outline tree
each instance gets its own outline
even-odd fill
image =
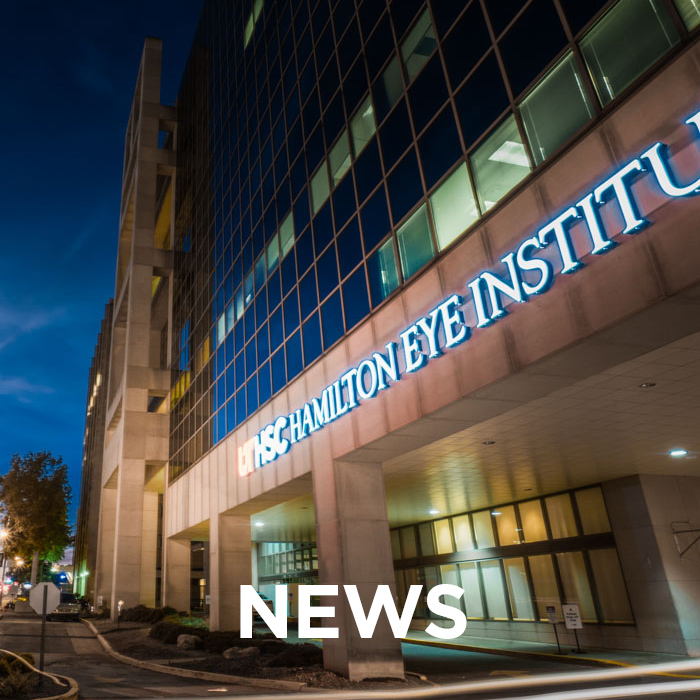
[[[38,557],[42,561],[57,562],[71,541],[71,533],[68,517],[68,507],[71,497],[71,490],[67,480],[67,467],[60,457],[55,459],[49,451],[21,455],[15,454],[11,459],[9,472],[0,476],[0,503],[2,507],[2,523],[7,533],[4,549],[6,556],[18,556],[27,562]]]

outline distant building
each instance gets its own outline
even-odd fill
[[[71,552],[67,551],[59,565],[64,572],[68,570],[66,557],[71,554],[72,565],[70,569],[75,595],[93,597],[94,590],[100,507],[100,496],[102,489],[102,467],[104,447],[104,434],[107,403],[107,394],[104,382],[108,374],[111,342],[113,305],[111,300],[106,306],[88,378],[85,429],[83,445],[82,473],[75,543]]]
[[[402,606],[410,586],[455,583],[463,588],[469,635],[502,639],[554,641],[548,609],[561,621],[564,604],[577,604],[583,621],[580,639],[588,646],[700,655],[700,559],[691,532],[700,524],[700,250],[697,227],[700,216],[700,14],[691,0],[472,0],[332,0],[207,1],[174,108],[160,104],[161,44],[147,39],[127,128],[109,369],[105,371],[105,427],[99,499],[95,599],[115,611],[116,602],[204,609],[214,630],[238,628],[239,585],[251,583],[272,599],[275,584],[286,583],[293,616],[302,583],[390,585]],[[325,666],[355,678],[403,674],[400,643],[382,625],[372,639],[360,639],[344,606],[325,624],[342,628],[339,639],[324,641]],[[432,615],[421,597],[413,624],[424,630]]]

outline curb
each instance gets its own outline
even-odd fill
[[[303,690],[309,690],[307,684],[302,682],[252,678],[213,673],[163,665],[157,663],[135,659],[115,651],[104,637],[89,620],[82,619],[81,621],[88,626],[95,635],[105,651],[112,657],[121,662],[147,670],[188,678],[223,683],[299,692]]]
[[[78,700],[79,687],[77,681],[70,677],[66,676],[59,676],[68,681],[70,686],[69,690],[59,695],[57,695],[40,698],[38,700]]]
[[[589,657],[585,658],[578,656],[562,655],[543,652],[532,652],[482,647],[444,642],[437,642],[412,638],[404,638],[400,641],[405,643],[431,647],[435,647],[459,651],[479,653],[517,658],[523,658],[535,660],[552,661],[568,664],[601,668],[615,667],[624,668],[635,668],[639,665],[612,660],[600,659]],[[688,679],[700,679],[700,676],[666,673],[661,672],[656,674],[652,673],[648,675]]]

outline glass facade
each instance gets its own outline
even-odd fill
[[[693,2],[678,0],[677,6],[657,0],[557,0],[528,0],[521,3],[357,0],[261,0],[226,3],[207,0],[178,97],[176,231],[170,479],[174,479],[244,421],[483,216],[585,126],[603,114],[609,102],[675,46],[683,43],[693,22]],[[626,52],[615,52],[622,26],[634,59],[625,64]]]
[[[561,620],[561,604],[574,603],[579,605],[584,623],[633,624],[633,618],[600,486],[587,488],[524,501],[392,530],[393,551],[399,597],[402,603],[412,582],[423,583],[433,577],[439,577],[439,582],[457,584],[466,590],[461,603],[468,618],[476,620],[547,622],[546,606],[554,606]]]

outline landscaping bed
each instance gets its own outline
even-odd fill
[[[241,639],[236,632],[211,632],[198,620],[169,615],[154,624],[143,622],[122,622],[117,630],[117,623],[107,620],[93,620],[94,625],[110,644],[115,651],[139,660],[156,661],[181,668],[189,668],[207,672],[246,677],[301,682],[313,687],[332,689],[388,689],[426,684],[415,676],[407,676],[406,682],[395,679],[375,679],[370,681],[354,682],[323,668],[321,647],[307,643],[290,643],[275,638],[272,634],[258,635],[251,639]],[[190,635],[190,644],[196,644],[197,648],[183,649],[177,645],[179,635]]]
[[[18,659],[8,654],[0,654],[0,700],[37,700],[61,694],[69,690],[68,686],[59,686],[50,679],[33,671]],[[21,654],[20,656],[31,664],[36,665],[32,654]]]

